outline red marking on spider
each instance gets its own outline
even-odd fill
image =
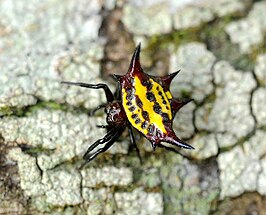
[[[161,77],[152,76],[147,74],[143,71],[139,61],[140,49],[140,43],[136,48],[131,61],[128,72],[122,76],[114,75],[115,79],[117,80],[119,93],[116,98],[114,95],[106,84],[91,84],[76,82],[63,82],[61,83],[96,89],[103,89],[107,99],[107,104],[101,105],[94,110],[97,110],[103,107],[105,108],[107,125],[98,127],[108,128],[107,134],[102,138],[98,140],[90,146],[84,156],[85,161],[88,162],[95,158],[99,154],[109,149],[122,134],[126,127],[128,127],[131,142],[136,149],[139,156],[139,151],[136,144],[133,133],[133,128],[142,133],[144,137],[150,141],[154,150],[155,150],[156,146],[162,146],[160,142],[166,142],[176,146],[188,149],[192,149],[194,148],[178,138],[172,128],[173,119],[177,111],[193,99],[177,99],[173,97],[169,90],[171,82],[178,73],[180,71]],[[97,146],[104,144],[104,147],[97,149],[93,154],[92,152]]]

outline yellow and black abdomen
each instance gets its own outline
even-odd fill
[[[146,80],[142,80],[137,76],[135,76],[131,87],[126,88],[122,88],[122,103],[129,121],[132,125],[134,127],[148,137],[153,136],[163,137],[167,132],[171,126],[172,115],[170,102],[169,99],[172,96],[168,90],[168,95],[164,92],[162,86],[157,82],[151,78],[145,78]]]

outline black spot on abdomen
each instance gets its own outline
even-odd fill
[[[127,109],[131,112],[132,112],[137,108],[135,106],[131,106]]]
[[[169,115],[167,113],[163,113],[161,114],[163,121],[163,123],[169,123],[170,121]]]
[[[127,107],[128,106],[131,106],[133,104],[131,103],[133,102],[130,101],[126,102]]]
[[[143,118],[148,121],[150,120],[149,117],[149,113],[147,111],[143,111],[142,114]]]
[[[127,94],[132,94],[133,90],[132,88],[126,88],[126,90],[125,90]]]
[[[152,81],[146,80],[142,81],[141,84],[147,88],[147,91],[150,91],[152,89],[153,85],[151,82]]]
[[[151,92],[147,92],[146,94],[146,98],[150,101],[152,102],[156,101],[154,94]]]
[[[148,123],[149,122],[145,121],[141,124],[141,127],[142,129],[146,129],[148,127]]]
[[[137,124],[141,123],[141,121],[138,117],[135,121],[135,124]]]
[[[139,116],[136,114],[132,114],[131,118],[134,119],[135,119]]]
[[[141,108],[143,107],[143,103],[140,99],[139,96],[136,95],[136,103],[140,109]]]
[[[134,95],[130,94],[127,94],[126,97],[126,99],[128,102],[134,99]]]
[[[155,102],[153,108],[154,112],[158,114],[162,113],[161,112],[161,108],[162,109],[158,102]]]
[[[155,127],[153,124],[150,124],[148,127],[148,134],[153,135],[153,134]]]

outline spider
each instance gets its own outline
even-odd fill
[[[87,88],[96,89],[103,89],[106,95],[107,103],[99,106],[94,110],[105,108],[107,125],[97,126],[103,128],[107,128],[108,132],[104,137],[98,140],[91,145],[83,157],[86,163],[92,160],[98,155],[111,147],[124,131],[127,126],[128,128],[131,142],[139,155],[139,150],[136,144],[133,132],[133,128],[142,133],[151,143],[154,150],[162,142],[166,142],[176,146],[188,149],[194,149],[193,147],[187,144],[176,136],[172,128],[172,123],[176,113],[179,109],[191,101],[193,99],[177,99],[172,97],[169,89],[172,79],[178,74],[180,70],[174,73],[161,77],[152,76],[145,73],[142,69],[139,58],[141,46],[140,43],[136,48],[131,61],[128,72],[124,76],[114,75],[113,76],[118,83],[118,95],[114,95],[106,84],[90,84],[78,82],[61,82],[64,84],[74,85]],[[104,145],[103,147],[98,149],[93,153],[92,152],[98,145]]]

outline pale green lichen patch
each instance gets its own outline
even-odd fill
[[[92,42],[86,35],[91,28],[88,35],[91,39],[95,38],[100,26],[101,18],[97,13],[100,11],[101,5],[98,1],[91,1],[88,5],[81,1],[78,5],[85,5],[90,7],[90,13],[96,13],[87,19],[79,16],[83,16],[73,8],[73,2],[61,3],[57,1],[47,3],[43,3],[35,1],[31,3],[32,7],[28,7],[27,4],[19,3],[12,1],[3,1],[0,8],[1,18],[1,22],[8,26],[11,30],[8,37],[2,37],[0,41],[2,51],[4,55],[1,55],[0,60],[1,71],[0,76],[0,115],[17,114],[17,110],[29,106],[34,106],[37,102],[42,101],[61,103],[65,103],[75,106],[82,106],[90,109],[97,106],[102,99],[102,93],[99,91],[93,91],[73,87],[69,88],[60,84],[61,81],[72,81],[99,82],[100,68],[100,60],[103,54],[103,49],[99,42]],[[73,15],[80,20],[78,27]],[[14,9],[13,4],[18,4]],[[75,41],[76,36],[79,40]]]
[[[81,194],[81,185],[80,187],[81,181],[81,176],[78,171],[74,170],[69,171],[65,170],[61,170],[57,171],[48,171],[43,173],[42,178],[42,183],[46,185],[45,196],[46,196],[46,200],[48,204],[60,206],[71,205],[76,205],[82,203],[83,200]]]
[[[169,214],[175,214],[182,213],[186,214],[192,213],[209,214],[211,209],[211,203],[217,199],[219,195],[219,174],[214,170],[218,167],[214,159],[208,161],[208,162],[200,164],[194,164],[188,160],[174,154],[166,155],[165,165],[160,168],[160,173],[164,195],[165,208],[164,213]]]
[[[250,7],[251,3],[251,0],[218,0],[214,5],[213,2],[206,2],[208,8],[210,8],[218,17],[222,17],[226,16],[242,14],[246,12],[246,10]]]
[[[82,195],[85,201],[85,206],[84,211],[86,211],[88,215],[89,214],[93,214],[97,215],[104,214],[113,214],[114,211],[116,211],[116,204],[114,198],[113,190],[110,188],[102,188],[95,190],[97,189],[89,188],[83,188],[82,193]]]
[[[226,17],[222,20],[217,20],[213,23],[210,25],[205,25],[200,33],[200,40],[204,42],[207,46],[210,51],[219,59],[221,60],[225,60],[231,63],[236,69],[240,69],[246,71],[252,70],[254,67],[254,61],[251,55],[244,54],[240,54],[238,46],[230,43],[228,36],[224,30],[226,25],[230,23],[234,20],[237,19],[233,17]]]
[[[208,51],[205,45],[201,43],[197,42],[193,42],[180,46],[176,52],[172,54],[170,62],[170,71],[175,71],[173,70],[177,68],[182,70],[178,75],[178,78],[174,79],[171,86],[171,92],[177,97],[181,97],[179,89],[183,89],[190,94],[192,98],[199,102],[201,101],[212,92],[214,87],[212,82],[213,78],[212,72],[212,68],[215,62],[216,58],[210,51]],[[187,61],[188,58],[191,61]]]
[[[229,36],[232,43],[238,44],[239,46],[240,51],[242,54],[246,53],[250,53],[257,47],[261,44],[263,43],[265,32],[266,34],[266,26],[264,20],[264,15],[263,15],[266,8],[266,4],[263,0],[262,2],[258,2],[254,4],[252,8],[247,17],[241,20],[234,22],[229,23],[226,27],[226,31]]]
[[[206,23],[212,21],[215,17],[213,12],[208,7],[190,6],[191,7],[186,7],[180,10],[176,13],[175,13],[173,18],[174,20],[174,28],[178,30],[179,29],[185,29],[190,28],[197,27],[202,25],[202,23]]]
[[[257,125],[260,128],[262,128],[266,126],[266,114],[265,110],[266,100],[264,99],[266,95],[266,89],[261,87],[262,88],[259,88],[254,92],[253,97],[252,104],[252,108],[254,115],[256,119]]]
[[[240,139],[252,133],[255,125],[255,121],[250,110],[250,101],[251,93],[256,87],[256,83],[251,72],[243,72],[235,70],[231,65],[224,61],[221,61],[216,63],[213,69],[214,78],[214,82],[216,86],[216,98],[211,111],[206,113],[206,104],[198,109],[196,114],[196,127],[210,131],[216,134],[217,142],[221,148],[234,145]],[[220,122],[226,118],[225,123],[220,123]],[[234,91],[234,95],[230,93]]]
[[[18,166],[20,177],[20,183],[21,187],[26,195],[30,197],[41,197],[45,196],[45,202],[50,205],[58,206],[73,205],[81,203],[82,199],[80,194],[80,190],[81,176],[77,171],[73,170],[69,172],[65,170],[59,171],[42,171],[37,163],[36,158],[23,153],[20,149],[17,148],[10,151],[9,156],[14,160],[18,162]]]
[[[162,196],[158,193],[147,193],[145,192],[141,189],[136,189],[132,191],[134,192],[119,192],[115,193],[114,197],[117,205],[117,209],[116,213],[119,214],[130,214],[135,215],[142,214],[146,215],[151,214],[162,214],[163,212],[163,201]],[[123,203],[127,202],[127,204]]]
[[[93,141],[92,139],[99,137],[104,134],[104,130],[101,130],[96,127],[95,122],[102,123],[104,118],[98,117],[90,118],[85,114],[72,114],[58,110],[51,111],[43,109],[42,111],[41,109],[27,117],[22,117],[18,118],[13,116],[3,118],[0,122],[1,133],[6,142],[15,142],[18,144],[25,144],[33,150],[37,148],[41,149],[50,150],[48,154],[44,152],[40,153],[37,159],[39,164],[42,169],[47,169],[52,168],[62,162],[73,159],[74,157],[83,155],[87,148]]]
[[[101,169],[97,168],[87,168],[82,170],[81,172],[83,179],[83,184],[81,184],[85,187],[94,187],[100,184],[104,184],[106,186],[126,186],[130,185],[133,181],[133,173],[131,169],[127,168],[118,168],[105,166],[105,167]]]
[[[38,166],[35,158],[23,153],[20,149],[17,148],[12,150],[9,153],[10,158],[18,162],[18,168],[20,176],[20,183],[21,187],[24,191],[26,196],[39,196],[44,195],[44,186],[41,182],[41,171]]]
[[[197,151],[192,151],[191,154],[192,158],[199,160],[202,160],[210,158],[218,155],[219,151],[219,147],[216,135],[210,132],[209,134],[199,132],[198,134],[194,136],[190,142],[196,149],[197,147]]]
[[[265,87],[266,85],[266,72],[265,74],[266,66],[266,52],[265,50],[264,54],[262,54],[258,56],[257,55],[255,69],[254,71],[259,83],[262,87]]]
[[[169,33],[172,29],[172,24],[171,17],[169,13],[167,4],[162,3],[150,5],[152,6],[148,8],[142,7],[136,7],[132,1],[132,5],[130,3],[124,7],[124,15],[122,19],[125,25],[129,31],[135,33],[133,34],[152,35],[158,33]],[[151,21],[150,17],[154,17]]]
[[[265,137],[265,132],[258,129],[254,136],[244,143],[242,147],[238,146],[231,150],[222,154],[218,158],[218,162],[221,173],[221,193],[220,198],[222,199],[227,196],[237,196],[247,191],[252,192],[257,191],[263,195],[265,195],[265,175],[265,161],[264,157],[265,153],[265,141],[259,141]],[[249,180],[245,180],[248,176]],[[237,157],[239,159],[234,159]],[[257,143],[260,142],[260,144]]]
[[[173,127],[179,136],[183,139],[187,139],[192,137],[195,132],[195,128],[193,124],[193,111],[195,110],[196,106],[194,102],[190,102],[190,103],[186,105],[186,108],[182,108],[176,115],[176,117],[173,122]],[[193,97],[188,97],[191,98]]]

